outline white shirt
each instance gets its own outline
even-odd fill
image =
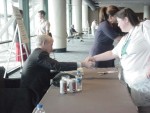
[[[40,20],[37,30],[37,35],[47,34],[45,33],[50,30],[50,24],[47,20],[43,19],[41,20]]]
[[[132,30],[134,31],[132,33],[130,29],[129,35],[128,34],[122,38],[118,44],[112,51],[115,55],[119,56],[121,64],[123,68],[123,72],[126,83],[132,88],[141,93],[144,98],[149,100],[148,103],[149,105],[150,103],[150,78],[149,80],[146,76],[147,71],[150,69],[150,44],[147,40],[143,35],[142,27],[141,25],[136,27]],[[122,48],[124,45],[128,37],[130,40],[126,49],[126,54],[122,55],[121,54]],[[144,99],[139,101],[143,101],[144,104],[147,104]],[[130,34],[130,37],[127,36],[129,36]],[[145,95],[142,94],[144,93]]]
[[[97,23],[95,22],[97,21],[93,21],[91,25],[91,32],[93,36],[95,35],[95,31],[98,27]]]

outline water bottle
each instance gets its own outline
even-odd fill
[[[78,70],[77,69],[76,80],[76,90],[78,91],[82,91],[82,73]]]
[[[35,113],[46,113],[44,109],[43,110],[43,105],[42,104],[38,104],[36,107],[36,109]]]

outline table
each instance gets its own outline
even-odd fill
[[[93,70],[89,69],[84,69],[84,71],[83,90],[81,92],[64,94],[60,94],[59,92],[59,88],[57,87],[50,87],[48,91],[43,98],[40,103],[42,103],[46,112],[47,113],[137,113],[137,109],[135,105],[133,104],[129,94],[125,85],[121,83],[118,79],[116,69],[112,68],[107,68],[109,69],[104,68],[106,69],[97,69]],[[105,74],[99,75],[98,72],[112,72],[110,71],[114,71],[114,73]]]

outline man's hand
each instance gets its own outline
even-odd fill
[[[88,58],[84,58],[86,59],[81,63],[83,67],[90,68],[94,68],[95,66],[95,61],[93,57],[86,57]]]

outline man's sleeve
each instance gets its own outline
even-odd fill
[[[49,57],[48,53],[44,52],[42,52],[39,57],[38,62],[39,65],[42,66],[51,70],[60,71],[65,71],[76,70],[77,68],[77,63],[75,62],[58,62],[58,61],[53,59]]]

